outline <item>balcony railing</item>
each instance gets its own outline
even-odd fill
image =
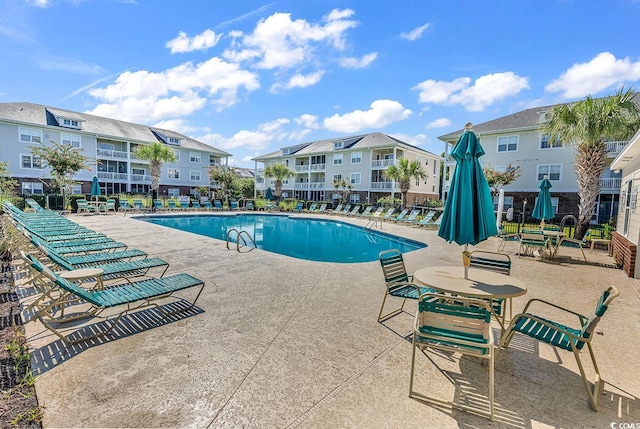
[[[132,182],[141,183],[151,183],[152,179],[150,175],[131,174],[131,180]]]
[[[295,172],[299,173],[301,172],[305,172],[309,171],[309,167],[311,167],[307,164],[305,165],[295,165],[294,170],[295,168]]]
[[[601,190],[620,190],[621,186],[621,178],[601,178],[600,180],[600,184]]]
[[[128,152],[112,150],[98,148],[97,151],[97,155],[101,157],[115,158],[122,159],[127,159],[128,157]]]
[[[371,189],[378,190],[385,190],[398,189],[400,184],[392,182],[388,181],[384,181],[380,182],[372,182],[370,186]]]
[[[371,161],[371,168],[374,169],[382,169],[388,167],[388,166],[396,164],[396,161],[393,159],[383,159],[381,160],[375,160]]]
[[[127,181],[128,179],[128,174],[124,173],[102,172],[97,172],[97,175],[98,179],[116,181]]]
[[[313,162],[310,166],[310,170],[313,171],[323,171],[326,169],[326,165],[325,163],[319,164],[313,164]]]
[[[627,145],[628,141],[614,141],[612,142],[606,142],[606,145],[608,153],[608,157],[614,158],[615,157],[621,152],[623,148]]]

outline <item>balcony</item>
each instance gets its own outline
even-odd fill
[[[112,150],[98,148],[97,153],[98,157],[110,158],[121,159],[127,159],[128,157],[128,152]]]
[[[396,160],[392,159],[383,159],[381,160],[375,160],[371,161],[371,168],[374,169],[383,169],[391,165],[395,165],[396,164]]]
[[[294,169],[296,173],[301,173],[308,172],[310,167],[307,163],[306,165],[295,165]]]
[[[384,181],[380,182],[372,182],[370,186],[371,190],[386,190],[399,189],[399,185],[400,184],[389,181]]]
[[[310,166],[310,170],[313,171],[324,171],[326,168],[326,164],[324,163],[320,164],[311,164]]]
[[[621,187],[621,178],[602,178],[601,177],[600,182],[601,191],[619,191]]]
[[[606,142],[607,152],[608,150],[607,156],[611,158],[615,158],[622,150],[626,145],[627,145],[628,141],[614,141],[612,142]]]
[[[115,181],[125,181],[125,183],[128,179],[128,174],[124,173],[102,172],[98,171],[97,174],[98,179],[102,180]]]
[[[131,182],[140,183],[151,183],[152,179],[150,175],[131,174]]]

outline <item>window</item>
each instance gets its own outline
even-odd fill
[[[167,171],[168,173],[168,178],[171,179],[180,179],[180,170],[178,169],[169,168]]]
[[[334,142],[334,149],[342,149],[344,145],[344,142],[340,141],[338,142]]]
[[[561,170],[562,164],[548,164],[546,165],[538,165],[537,172],[537,180],[539,181],[543,179],[545,175],[547,176],[550,181],[557,181],[561,180]]]
[[[333,164],[336,165],[342,165],[343,161],[343,155],[341,154],[335,154],[337,155],[333,155]]]
[[[40,182],[23,182],[22,185],[22,193],[25,194],[43,194],[43,184]]]
[[[503,206],[503,210],[505,213],[508,209],[513,208],[513,203],[514,197],[512,196],[505,196],[504,199]],[[497,195],[493,198],[494,210],[498,210],[498,202],[499,196]]]
[[[173,152],[174,150],[175,157],[175,161],[180,161],[180,150],[174,149]]]
[[[519,140],[518,136],[511,136],[507,137],[498,137],[498,145],[497,152],[510,152],[518,150],[518,140]]]
[[[79,121],[77,120],[75,120],[63,118],[62,122],[63,124],[63,126],[68,127],[79,128]]]
[[[193,170],[191,170],[190,173],[190,180],[193,181],[200,181],[201,179],[201,171]]]
[[[361,173],[351,173],[350,176],[350,180],[351,184],[356,185],[357,185],[361,184]]]
[[[353,152],[351,155],[351,164],[360,164],[362,161],[362,152]]]
[[[631,202],[633,185],[633,181],[631,178],[626,184],[626,191],[623,191],[621,198],[625,200],[621,202],[624,204],[624,212],[623,235],[628,237],[629,231]]]
[[[353,204],[355,203],[359,203],[360,201],[360,194],[356,193],[354,194],[350,194],[349,197],[349,202]]]
[[[342,180],[342,175],[340,174],[333,174],[332,180],[334,181],[338,181]]]
[[[562,142],[558,139],[556,137],[556,140],[553,146],[551,146],[550,141],[550,135],[548,134],[542,134],[540,138],[540,149],[552,149],[561,148],[562,146]]]
[[[132,168],[132,174],[139,175],[145,175],[146,173],[144,169],[136,168]]]
[[[195,163],[200,163],[201,161],[201,154],[196,152],[190,152],[190,162]]]
[[[82,188],[81,184],[73,184],[71,187],[71,194],[77,195],[82,194]]]
[[[180,144],[180,139],[175,137],[168,137],[167,139],[167,143],[169,144],[178,145]]]
[[[75,147],[76,148],[80,148],[80,136],[75,134],[71,134],[63,133],[62,132],[61,137],[62,144],[64,144]]]
[[[171,198],[178,198],[180,195],[180,189],[178,188],[169,188],[168,191],[168,196]]]
[[[21,157],[21,168],[24,169],[43,169],[39,157],[32,156],[32,155],[23,154],[19,156]]]
[[[113,151],[114,149],[114,145],[109,143],[98,143],[98,149],[108,150]]]
[[[42,131],[37,129],[20,127],[19,131],[20,135],[20,142],[37,143],[42,143]]]

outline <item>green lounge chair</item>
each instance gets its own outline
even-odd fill
[[[239,209],[238,202],[236,201],[231,201],[230,204],[230,209],[233,210],[237,210]]]
[[[114,261],[104,264],[96,264],[86,263],[72,264],[62,255],[45,245],[41,244],[38,247],[47,258],[61,269],[69,271],[88,268],[98,268],[103,270],[103,279],[110,280],[123,277],[135,277],[147,275],[150,269],[163,267],[164,269],[158,277],[163,277],[169,266],[167,262],[159,258],[148,258],[129,261]]]
[[[223,206],[220,200],[214,200],[214,210],[218,210],[219,211],[223,210]]]
[[[253,201],[247,201],[246,204],[245,209],[247,210],[254,211],[255,209],[255,207]]]
[[[409,215],[401,220],[402,223],[409,223],[407,224],[415,223],[416,221],[417,216],[420,214],[420,210],[416,209],[413,209],[409,214]]]
[[[395,211],[395,209],[396,208],[392,207],[387,210],[387,211],[382,217],[381,215],[381,219],[385,220],[389,220],[393,219],[393,215]]]
[[[409,211],[408,209],[403,209],[395,218],[391,218],[389,219],[393,222],[398,222],[402,221]]]
[[[208,210],[213,210],[213,207],[210,201],[208,200],[202,200],[202,205],[203,209]]]
[[[46,327],[61,339],[65,344],[70,345],[108,334],[113,330],[121,318],[127,313],[150,307],[154,307],[161,311],[165,317],[179,312],[183,312],[193,308],[205,285],[203,281],[188,274],[178,274],[160,278],[153,278],[133,281],[120,285],[114,285],[96,290],[88,290],[59,276],[31,255],[25,255],[31,267],[45,276],[53,283],[51,287],[59,289],[60,294],[52,299],[37,299],[32,306],[36,314],[27,321],[37,318]],[[69,322],[97,316],[105,310],[113,307],[124,307],[120,312],[112,316],[109,324],[104,331],[98,328],[98,332],[84,336],[81,330],[67,335],[58,328]],[[193,287],[200,287],[197,296],[188,307],[168,312],[155,302],[159,299],[170,297],[176,292]],[[60,306],[68,307],[68,303],[75,300],[82,300],[91,306],[90,309],[73,313],[63,313],[59,311]]]
[[[115,199],[111,199],[111,198],[107,200],[104,206],[105,215],[106,214],[108,214],[110,212],[116,213],[116,206],[115,208],[116,203]]]
[[[128,200],[120,200],[119,203],[118,211],[122,212],[125,217],[126,215],[126,213],[132,211],[133,211],[133,207],[131,205]]]
[[[318,207],[317,206],[317,202],[316,204],[315,202],[311,204],[308,209],[303,209],[304,212],[316,212]]]
[[[371,216],[371,211],[372,213],[373,206],[367,206],[363,212],[361,213],[356,213],[356,216],[359,217],[367,217]],[[381,208],[380,213],[382,210]]]
[[[610,304],[620,294],[616,286],[610,286],[602,294],[592,315],[588,317],[547,301],[539,299],[532,299],[525,306],[522,313],[517,315],[513,318],[498,347],[498,354],[502,348],[507,348],[515,333],[520,333],[560,349],[572,352],[576,360],[593,411],[598,411],[598,400],[601,395],[600,390],[604,388],[604,382],[601,378],[592,347],[591,342],[595,336],[595,328],[607,310]],[[578,326],[572,327],[553,321],[547,317],[528,311],[533,303],[538,303],[546,307],[555,314],[561,312],[579,322]],[[586,343],[596,376],[592,387],[586,375],[580,356],[580,352]]]
[[[172,211],[176,211],[183,210],[183,208],[182,207],[177,205],[176,200],[172,199],[169,199],[167,202],[167,206],[168,210]]]
[[[203,208],[200,203],[199,201],[195,200],[194,199],[191,203],[192,209],[195,210],[202,210]]]
[[[317,213],[327,213],[327,203],[322,203],[319,208],[318,207]]]
[[[338,204],[335,209],[331,210],[330,211],[331,214],[340,214],[342,211],[344,206],[342,205],[344,204]]]
[[[134,211],[138,212],[142,212],[147,210],[147,207],[146,207],[141,199],[134,199],[133,202],[133,207]]]
[[[165,209],[164,205],[162,201],[158,199],[154,199],[156,200],[153,200],[153,207],[155,211],[162,211]]]
[[[345,214],[348,216],[355,216],[359,213],[361,205],[355,205],[351,210],[346,212]]]
[[[414,220],[410,222],[406,221],[407,222],[416,225],[426,224],[430,223],[433,218],[434,217],[436,212],[432,210],[431,210],[427,212],[427,213],[422,219],[418,220]]]

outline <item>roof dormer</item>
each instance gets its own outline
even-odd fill
[[[79,115],[75,113],[49,108],[47,108],[48,113],[53,116],[58,126],[72,129],[81,130],[82,128],[82,122],[85,122],[84,118]]]

